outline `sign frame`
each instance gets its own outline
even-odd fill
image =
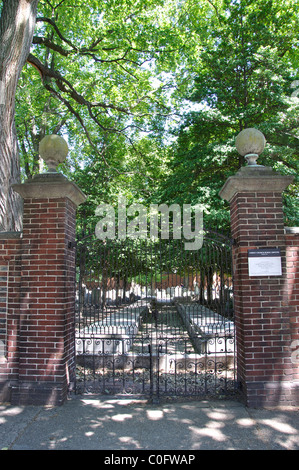
[[[258,249],[248,249],[248,272],[249,276],[253,277],[266,276],[282,276],[281,252],[280,248],[260,248]]]

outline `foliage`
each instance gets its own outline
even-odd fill
[[[119,194],[126,195],[129,204],[139,202],[147,206],[151,203],[201,204],[205,211],[205,220],[212,228],[229,229],[228,206],[217,194],[228,176],[235,173],[244,162],[235,150],[234,141],[239,131],[246,127],[257,127],[265,134],[268,144],[258,163],[274,166],[281,173],[298,175],[298,98],[291,97],[299,66],[298,43],[298,0],[248,0],[182,0],[98,1],[40,0],[36,31],[31,52],[21,78],[17,98],[17,125],[23,177],[31,177],[42,167],[38,155],[38,143],[45,134],[60,133],[69,141],[70,154],[67,162],[60,169],[78,184],[87,195],[87,201],[78,211],[79,226],[95,225],[94,209],[103,201],[116,206]],[[298,179],[285,194],[285,212],[287,225],[298,225]]]
[[[132,144],[136,135],[152,126],[149,117],[154,115],[159,121],[159,115],[168,111],[162,94],[164,85],[153,86],[152,80],[153,74],[151,68],[163,60],[163,71],[167,69],[176,58],[170,49],[170,43],[177,41],[171,26],[171,18],[168,18],[169,8],[160,0],[130,2],[126,0],[117,1],[109,0],[102,2],[95,0],[73,2],[69,0],[45,0],[39,2],[36,33],[33,39],[33,48],[19,88],[18,105],[18,130],[27,178],[36,171],[38,155],[35,144],[36,138],[41,139],[46,132],[61,131],[66,135],[70,144],[80,154],[75,157],[75,163],[85,161],[87,156],[93,155],[103,160],[106,165],[113,167],[113,159],[106,158],[107,146],[116,141],[110,134],[114,134],[120,141]]]
[[[219,228],[229,227],[227,204],[219,198],[218,193],[227,177],[235,173],[239,167],[245,164],[243,158],[237,154],[234,144],[235,137],[245,127],[256,127],[264,133],[267,141],[267,147],[259,160],[260,164],[269,165],[285,174],[292,174],[298,178],[298,113],[299,99],[291,96],[293,83],[297,73],[295,49],[298,43],[298,19],[295,2],[265,1],[252,0],[236,2],[214,2],[215,10],[212,18],[206,26],[205,33],[199,28],[198,35],[201,46],[197,57],[198,63],[193,83],[185,97],[198,106],[198,111],[188,112],[177,133],[178,139],[171,149],[170,175],[160,186],[156,194],[164,201],[188,202],[203,205],[209,225]],[[286,212],[286,223],[298,225],[298,211],[294,201],[298,196],[298,179],[285,194]]]

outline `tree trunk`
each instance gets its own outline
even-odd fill
[[[3,0],[3,4],[0,22],[0,231],[7,231],[22,230],[22,199],[11,188],[12,184],[19,182],[20,178],[20,173],[18,147],[15,126],[15,93],[20,74],[29,53],[34,31],[38,0]]]

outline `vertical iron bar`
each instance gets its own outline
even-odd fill
[[[153,400],[153,373],[152,366],[153,368],[152,353],[152,345],[150,344],[148,345],[149,355],[149,363],[150,385],[150,399]]]

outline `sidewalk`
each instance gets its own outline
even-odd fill
[[[128,398],[75,396],[67,401],[62,407],[47,407],[0,405],[0,449],[23,450],[104,450],[108,458],[114,455],[122,456],[120,451],[150,450],[159,451],[168,450],[177,452],[204,450],[299,450],[299,409],[291,410],[264,410],[248,409],[238,402],[232,401],[165,401],[158,405],[150,404],[144,400],[136,400]]]

